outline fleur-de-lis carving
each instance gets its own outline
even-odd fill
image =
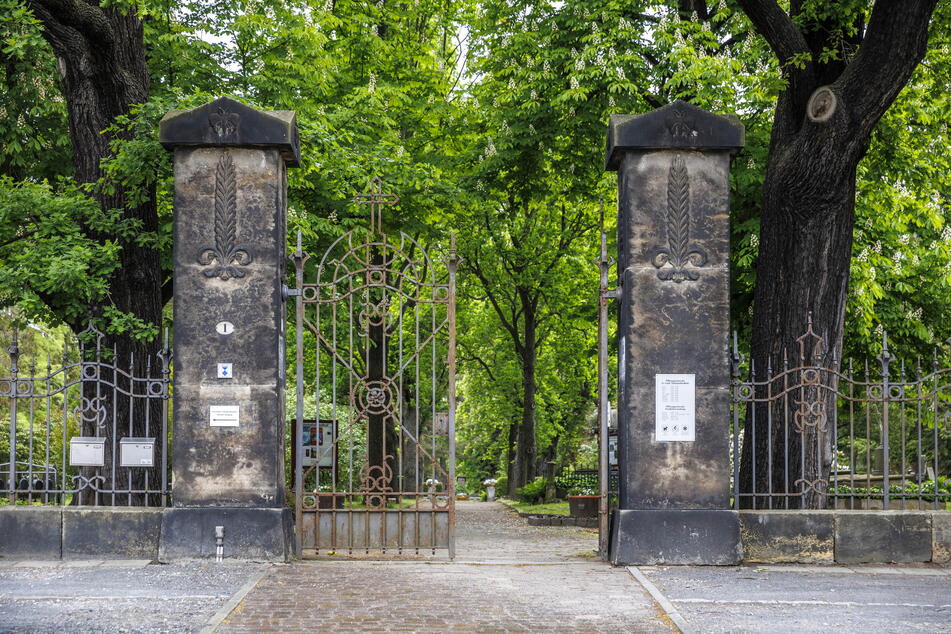
[[[703,250],[689,247],[690,210],[689,173],[682,157],[677,156],[672,161],[668,176],[666,225],[668,248],[659,248],[652,259],[653,265],[660,270],[657,276],[662,280],[672,280],[678,283],[688,279],[695,280],[699,278],[699,272],[687,268],[688,264],[699,268],[707,263],[707,255]]]
[[[219,140],[225,140],[236,133],[240,116],[239,114],[231,112],[225,108],[219,107],[216,112],[209,115],[209,122],[212,128]]]
[[[214,222],[215,245],[202,247],[198,257],[198,263],[209,267],[202,272],[207,277],[217,277],[223,280],[234,278],[243,278],[247,272],[240,267],[250,265],[253,260],[253,253],[249,247],[243,244],[236,244],[236,177],[234,163],[229,153],[223,152],[219,160],[216,171]]]

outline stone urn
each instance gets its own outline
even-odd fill
[[[495,500],[496,488],[493,484],[486,486],[487,500],[491,502]]]

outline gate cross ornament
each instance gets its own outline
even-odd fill
[[[382,235],[382,214],[381,205],[394,205],[398,203],[400,199],[397,195],[389,193],[383,193],[383,185],[382,181],[379,177],[375,177],[368,183],[368,191],[356,194],[353,201],[359,204],[367,204],[371,205],[371,230]]]

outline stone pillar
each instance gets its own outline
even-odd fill
[[[160,559],[215,556],[217,527],[223,527],[224,557],[285,559],[292,554],[291,512],[284,508],[284,392],[286,220],[287,168],[298,166],[299,154],[295,114],[291,111],[258,111],[225,97],[190,111],[170,111],[160,123],[160,143],[174,153],[174,393],[172,455],[172,507],[164,516]]]
[[[744,144],[744,128],[735,117],[712,114],[680,100],[646,115],[612,115],[607,138],[607,170],[618,170],[619,202],[618,240],[619,258],[619,509],[612,519],[610,549],[613,564],[732,564],[740,559],[738,517],[730,510],[729,407],[730,374],[728,345],[730,319],[728,178],[731,158]]]

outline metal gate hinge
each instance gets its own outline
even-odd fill
[[[301,295],[301,291],[298,289],[292,289],[285,285],[282,285],[282,297],[285,299],[292,297]]]

